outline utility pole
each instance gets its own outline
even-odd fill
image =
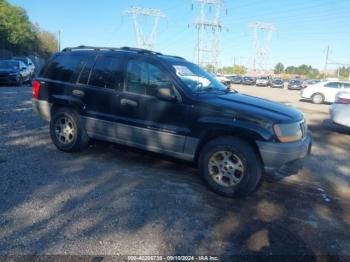
[[[159,19],[161,18],[165,18],[165,16],[160,9],[154,9],[138,7],[132,7],[130,8],[123,13],[125,13],[132,16],[133,23],[136,37],[136,44],[137,48],[143,48],[153,50],[155,42],[157,28],[159,23]],[[142,31],[138,22],[138,16],[140,16],[141,15],[145,17],[153,17],[154,19],[153,25],[151,31],[147,37],[144,37]]]
[[[324,71],[324,79],[328,78],[327,77],[327,71],[328,63],[329,53],[330,47],[328,44],[326,52],[325,64]]]
[[[276,29],[274,24],[262,22],[253,22],[248,25],[253,31],[253,53],[252,62],[254,71],[262,71],[268,68],[268,64],[270,49],[270,45],[272,38],[273,33]]]
[[[61,49],[61,37],[62,29],[61,29],[59,30],[58,31],[58,50],[60,53]]]
[[[222,31],[223,27],[221,23],[221,15],[223,3],[223,0],[193,0],[193,2],[197,2],[199,5],[199,14],[197,18],[194,23],[197,30],[197,40],[195,56],[198,59],[195,59],[198,64],[203,67],[207,65],[212,65],[215,71],[217,70],[219,63],[219,56],[220,32]],[[206,18],[206,8],[209,8],[210,13],[213,8],[215,10],[214,15],[211,20]],[[211,30],[211,34],[208,34],[207,29]]]

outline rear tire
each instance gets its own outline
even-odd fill
[[[252,146],[244,140],[232,137],[222,137],[210,141],[202,150],[199,159],[199,163],[200,173],[206,184],[215,192],[224,196],[233,198],[247,195],[253,192],[259,184],[262,178],[262,167],[260,159]]]
[[[61,108],[54,112],[52,118],[50,122],[50,135],[53,142],[56,147],[60,150],[66,152],[75,152],[80,150],[88,146],[89,138],[86,132],[81,123],[79,115],[73,110],[68,108]]]
[[[323,95],[324,94],[319,93],[315,93],[317,94],[312,95],[311,100],[312,98],[312,103],[317,104],[323,104],[325,99]]]

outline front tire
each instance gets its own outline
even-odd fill
[[[260,159],[252,146],[244,140],[232,137],[222,137],[210,141],[203,149],[199,158],[199,166],[201,175],[206,184],[215,192],[221,195],[234,198],[247,195],[253,192],[259,184],[262,178],[262,167]]]
[[[73,110],[68,108],[62,108],[55,111],[50,122],[50,135],[53,142],[58,149],[65,152],[75,152],[87,147],[89,140],[88,136],[80,121],[79,115]]]

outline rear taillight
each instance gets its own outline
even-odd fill
[[[34,80],[32,84],[32,98],[35,99],[39,99],[40,83],[39,81],[35,80]]]
[[[345,98],[339,97],[337,98],[335,103],[340,104],[350,104],[350,98]]]

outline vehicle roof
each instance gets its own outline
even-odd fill
[[[97,47],[81,46],[77,46],[79,47],[70,48],[66,48],[61,52],[58,54],[62,54],[67,53],[65,54],[74,53],[84,53],[82,54],[88,53],[101,54],[99,53],[110,54],[120,53],[125,54],[133,54],[149,56],[154,58],[158,58],[166,60],[169,62],[180,62],[178,61],[185,62],[189,62],[184,59],[184,58],[177,56],[167,55],[157,52],[150,50],[137,48],[127,47],[116,48],[104,47]]]

